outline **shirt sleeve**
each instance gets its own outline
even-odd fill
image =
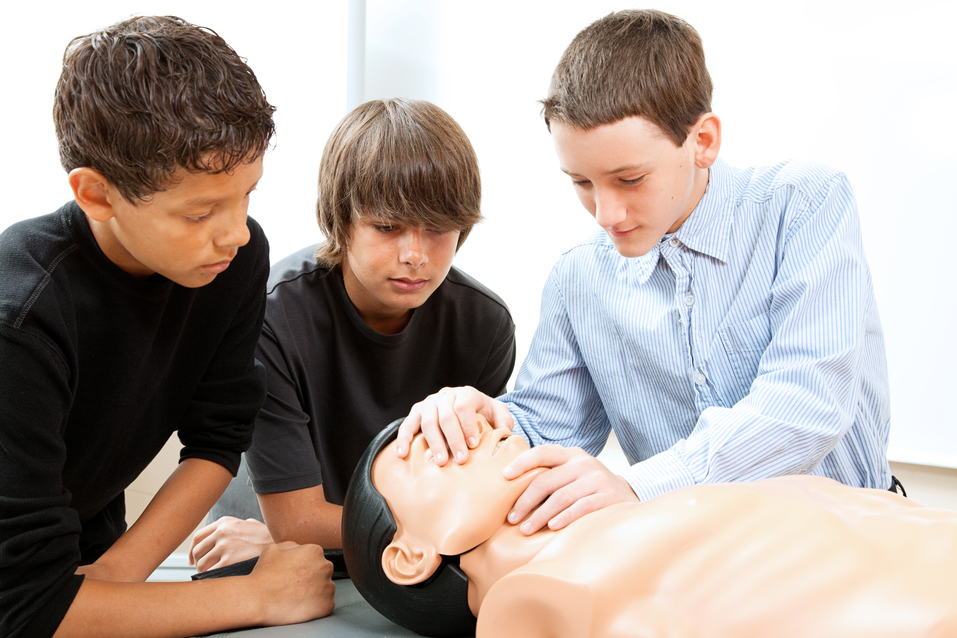
[[[267,397],[257,419],[253,445],[245,455],[256,493],[267,494],[301,489],[322,484],[322,475],[316,454],[303,454],[302,450],[314,450],[314,444],[309,429],[310,416],[303,410],[299,383],[277,332],[284,330],[267,322],[264,326],[257,350],[257,357],[262,363],[266,372]]]
[[[265,398],[265,381],[262,366],[255,358],[255,349],[262,329],[265,307],[266,282],[269,272],[268,245],[260,228],[251,221],[251,227],[260,239],[255,246],[249,245],[243,249],[254,252],[249,273],[235,288],[231,287],[220,293],[234,299],[237,295],[242,301],[236,307],[237,311],[210,361],[179,425],[178,434],[183,445],[181,460],[188,458],[202,458],[222,465],[235,476],[239,467],[241,455],[251,444],[255,419]]]
[[[592,454],[598,454],[607,440],[611,427],[587,366],[583,358],[553,270],[544,288],[539,322],[528,353],[521,367],[514,391],[502,397],[515,421],[514,432],[525,437],[532,446],[553,443],[568,447],[580,447]]]
[[[869,272],[865,259],[854,197],[846,178],[838,174],[807,198],[793,198],[797,210],[787,211],[776,258],[777,272],[770,290],[770,308],[766,316],[771,338],[761,357],[748,394],[731,407],[710,407],[702,411],[691,435],[667,450],[632,466],[624,475],[638,496],[644,500],[671,490],[698,483],[741,481],[814,471],[854,423],[863,390],[864,366],[875,359],[867,356],[868,336],[879,329]]]
[[[6,366],[0,387],[0,636],[33,638],[52,635],[68,609],[83,579],[74,574],[80,558],[78,540],[81,528],[77,511],[70,507],[71,495],[63,487],[62,474],[67,452],[59,429],[71,400],[69,372],[57,349],[40,337],[2,326],[0,330],[0,358]]]
[[[496,397],[505,393],[508,381],[513,371],[516,358],[515,333],[514,324],[509,314],[503,310],[486,364],[475,384],[476,388],[489,396]]]

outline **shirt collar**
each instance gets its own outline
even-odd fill
[[[732,204],[733,188],[731,167],[719,157],[709,169],[709,181],[704,194],[695,209],[674,235],[683,244],[692,250],[705,254],[726,264],[730,253],[730,237],[734,208]]]

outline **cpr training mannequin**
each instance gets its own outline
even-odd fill
[[[641,503],[619,504],[588,514],[560,531],[545,530],[527,538],[504,519],[517,498],[540,469],[507,482],[501,471],[527,447],[525,440],[481,421],[481,440],[466,464],[435,465],[422,435],[416,436],[407,459],[395,457],[396,422],[372,442],[352,479],[343,516],[346,561],[357,588],[375,608],[399,624],[428,635],[463,635],[473,630],[471,613],[477,615],[477,637],[582,636],[840,637],[957,636],[957,512],[925,508],[887,491],[847,487],[830,479],[805,476],[784,477],[753,482],[688,487]]]

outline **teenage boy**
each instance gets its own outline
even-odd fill
[[[190,555],[201,571],[254,556],[275,539],[317,543],[327,548],[341,548],[341,507],[352,472],[369,443],[384,425],[405,415],[415,402],[447,385],[470,385],[493,397],[503,394],[515,361],[514,326],[507,307],[494,293],[452,266],[453,257],[480,218],[481,186],[477,158],[465,133],[447,113],[429,102],[392,99],[371,101],[356,108],[341,121],[326,143],[319,170],[318,222],[328,241],[295,253],[273,266],[268,288],[265,323],[256,356],[266,367],[268,395],[258,419],[251,449],[244,455],[262,511],[256,511],[252,489],[237,477],[213,512],[220,519],[195,534]]]
[[[144,583],[145,579],[192,530],[225,487],[251,437],[252,423],[264,397],[263,374],[253,357],[262,322],[269,247],[260,227],[247,217],[248,200],[262,173],[262,159],[273,133],[272,108],[245,62],[216,33],[171,17],[137,17],[72,41],[66,51],[53,109],[61,156],[75,199],[55,213],[16,224],[0,235],[0,522],[0,635],[13,637],[74,636],[186,636],[252,625],[297,623],[329,613],[333,607],[330,566],[317,546],[272,546],[251,576],[205,583]],[[124,491],[176,430],[183,445],[180,464],[135,524],[126,532]]]
[[[888,488],[893,482],[885,455],[889,426],[888,387],[883,339],[851,188],[843,174],[817,164],[791,161],[771,167],[736,170],[720,160],[721,122],[710,110],[711,86],[698,33],[684,21],[654,10],[613,13],[583,30],[566,50],[554,74],[543,109],[563,172],[570,176],[579,199],[603,230],[563,255],[545,283],[540,324],[513,391],[498,402],[470,388],[443,390],[415,406],[400,431],[398,455],[405,457],[412,434],[421,427],[440,465],[451,452],[460,463],[476,439],[476,412],[525,436],[535,447],[504,471],[509,479],[537,466],[550,467],[525,492],[508,516],[528,535],[546,525],[556,530],[588,512],[616,502],[650,498],[684,486],[794,474],[820,474],[857,487]],[[613,429],[632,467],[617,477],[590,455],[599,452]]]

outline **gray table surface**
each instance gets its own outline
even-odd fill
[[[212,637],[261,638],[387,638],[417,637],[418,635],[395,624],[374,610],[360,595],[351,580],[336,580],[335,607],[333,613],[328,617],[294,625],[245,629],[208,635]],[[196,570],[188,565],[185,554],[173,554],[148,580],[153,581],[188,581]]]
[[[317,638],[374,638],[417,637],[418,635],[391,622],[372,608],[360,595],[350,580],[336,580],[335,609],[330,616],[304,623],[293,625],[249,629],[213,634],[214,637],[234,636],[238,638],[292,638],[296,637]]]

